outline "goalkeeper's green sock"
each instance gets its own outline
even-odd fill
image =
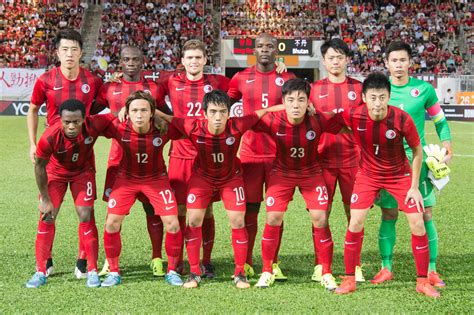
[[[393,249],[395,244],[396,236],[396,224],[397,220],[382,220],[379,231],[379,238],[378,242],[379,244],[379,248],[382,260],[382,268],[387,268],[391,273],[392,269],[392,263]]]
[[[430,259],[429,268],[429,272],[433,271],[436,272],[436,262],[438,254],[438,234],[435,226],[433,220],[429,220],[424,222],[425,227],[429,243]]]

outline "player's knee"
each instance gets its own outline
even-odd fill
[[[410,227],[412,234],[419,236],[421,236],[425,235],[426,232],[424,224],[424,222],[421,218],[418,220],[411,220],[410,225]]]
[[[178,232],[180,229],[179,222],[176,217],[176,220],[173,220],[169,221],[165,224],[165,228],[167,232],[173,233],[173,234]],[[183,233],[184,233],[184,231],[180,231]]]
[[[398,209],[382,209],[382,219],[385,220],[397,220],[398,218]]]
[[[80,222],[89,222],[91,219],[91,211],[92,211],[91,207],[78,207],[77,210]]]
[[[268,215],[267,213],[266,224],[267,224],[271,226],[281,226],[283,221],[283,217],[278,215]]]
[[[363,219],[352,216],[350,220],[349,226],[349,230],[352,232],[361,232],[364,227],[364,221]]]
[[[428,221],[432,220],[432,207],[428,207],[426,208],[425,209],[425,210],[423,214],[423,219],[425,222]]]
[[[260,209],[260,203],[246,203],[246,212],[254,212],[258,213]]]
[[[115,233],[120,231],[121,224],[121,220],[118,219],[111,216],[108,216],[106,220],[105,229],[108,233]]]

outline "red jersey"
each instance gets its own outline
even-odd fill
[[[60,120],[59,113],[59,106],[65,101],[69,99],[76,99],[84,103],[86,107],[86,116],[90,115],[92,104],[102,84],[102,80],[91,73],[90,71],[80,68],[78,77],[74,80],[68,80],[61,72],[60,67],[56,67],[41,75],[35,84],[31,99],[32,104],[39,106],[46,102],[47,120],[48,127]]]
[[[89,170],[95,171],[93,146],[99,135],[104,135],[110,133],[109,131],[112,126],[113,115],[108,114],[104,115],[96,115],[92,117],[86,117],[80,134],[75,138],[69,138],[65,136],[62,126],[60,121],[55,124],[46,130],[41,137],[37,145],[36,156],[42,159],[49,160],[47,167],[48,175],[52,177],[71,179]]]
[[[343,125],[335,118],[330,118],[322,113],[318,113],[313,116],[305,115],[303,122],[297,125],[293,125],[288,121],[286,111],[280,111],[265,115],[254,128],[255,131],[264,132],[268,134],[276,144],[276,157],[274,161],[274,168],[287,177],[310,177],[321,172],[321,163],[318,151],[318,146],[321,136],[325,132],[338,133]]]
[[[197,151],[197,156],[194,161],[193,170],[199,175],[212,180],[226,180],[232,178],[236,173],[241,172],[240,161],[236,155],[239,149],[240,139],[244,133],[258,122],[259,118],[256,114],[240,117],[233,117],[228,120],[224,132],[218,135],[211,134],[208,130],[208,120],[173,118],[172,123],[175,127],[188,137],[190,141]]]
[[[336,113],[349,110],[352,107],[357,106],[362,104],[362,83],[348,76],[345,81],[341,83],[333,83],[327,78],[314,82],[311,87],[310,101],[318,111],[325,112],[332,111]],[[359,166],[360,156],[359,149],[354,139],[352,134],[345,133],[333,135],[326,132],[321,138],[318,150],[321,155],[322,164],[324,168],[350,168]]]
[[[413,121],[409,114],[398,108],[392,106],[388,106],[388,112],[386,118],[380,121],[374,121],[369,117],[367,107],[363,105],[341,113],[341,115],[346,125],[351,128],[354,134],[354,138],[361,150],[361,172],[373,178],[382,179],[395,176],[403,176],[407,174],[411,174],[411,168],[405,153],[403,141],[405,139],[410,147],[414,147],[420,144],[420,139],[417,130]]]
[[[171,139],[177,139],[181,137],[181,133],[174,128],[170,127],[166,135],[162,135],[159,131],[153,124],[148,133],[144,134],[137,133],[133,128],[130,120],[120,123],[117,118],[114,122],[114,129],[110,136],[116,139],[118,143],[123,149],[123,156],[118,171],[117,177],[148,180],[157,178],[167,174],[165,163],[163,157],[163,149],[166,143]]]
[[[243,115],[248,115],[257,110],[271,106],[282,104],[282,96],[281,89],[284,83],[290,79],[295,78],[294,74],[289,72],[277,74],[275,69],[269,72],[259,72],[255,65],[235,74],[230,83],[230,87],[228,93],[229,97],[236,100],[242,99]],[[250,131],[244,135],[242,142],[242,147],[240,153],[241,156],[247,156],[253,158],[274,158],[276,150],[275,143],[272,141],[271,137],[264,133],[257,133]]]
[[[204,95],[209,92],[216,89],[227,91],[229,84],[229,79],[221,75],[216,75],[204,74],[202,78],[193,82],[187,78],[185,73],[177,72],[168,78],[168,80],[164,85],[165,93],[169,96],[174,117],[204,119],[204,112],[202,108],[202,103]],[[186,159],[194,159],[197,153],[192,143],[187,139],[173,141],[170,151],[170,156]]]
[[[151,94],[156,101],[157,107],[162,109],[165,104],[164,99],[164,90],[162,86],[152,81],[144,79],[137,82],[129,82],[123,79],[121,83],[105,83],[99,90],[96,101],[100,104],[108,107],[116,117],[121,108],[125,106],[125,101],[129,95],[136,91],[142,90]]]

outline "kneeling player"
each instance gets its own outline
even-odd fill
[[[423,221],[423,199],[418,189],[420,172],[422,160],[422,150],[419,137],[414,123],[409,114],[393,106],[388,106],[390,95],[390,83],[386,76],[380,73],[373,73],[367,77],[363,84],[363,99],[366,105],[342,113],[343,120],[353,131],[355,138],[361,149],[361,167],[357,175],[351,202],[351,216],[345,239],[344,257],[346,276],[341,284],[336,290],[336,294],[346,294],[356,290],[355,269],[360,254],[365,222],[370,207],[381,189],[385,189],[397,200],[400,210],[405,212],[412,234],[412,248],[417,271],[417,291],[431,297],[439,297],[439,293],[430,284],[427,278],[429,259],[428,241]],[[404,150],[404,139],[413,151],[413,171],[411,168]]]
[[[328,199],[327,191],[322,172],[318,150],[318,146],[322,132],[337,133],[341,130],[342,125],[334,119],[319,113],[314,116],[308,116],[307,111],[310,88],[309,83],[301,79],[291,79],[284,84],[282,88],[283,103],[285,110],[267,115],[254,127],[254,131],[263,131],[270,135],[275,142],[277,151],[266,194],[266,224],[263,232],[262,245],[263,272],[255,287],[265,288],[273,284],[275,277],[272,271],[272,265],[275,252],[279,246],[280,232],[284,214],[297,186],[303,196],[312,219],[314,234],[314,248],[317,253],[318,264],[322,265],[323,274],[321,284],[331,291],[337,287],[331,269],[333,250],[333,243],[331,233],[328,224],[328,215],[327,211]]]
[[[187,200],[188,218],[188,225],[185,232],[185,239],[190,267],[190,276],[184,286],[188,288],[194,288],[198,286],[201,280],[200,259],[200,248],[202,240],[202,225],[206,209],[211,201],[212,196],[216,191],[220,194],[227,212],[232,230],[232,243],[235,263],[234,280],[237,288],[249,288],[244,269],[248,243],[248,236],[244,221],[246,201],[240,161],[236,156],[243,133],[254,125],[267,111],[278,110],[277,107],[256,111],[254,114],[238,118],[229,118],[230,100],[225,91],[215,90],[205,94],[203,101],[203,109],[205,113],[206,120],[190,119],[185,119],[159,114],[189,138],[199,154],[194,162],[193,171],[190,181]]]
[[[114,121],[115,133],[115,138],[123,149],[123,155],[118,172],[108,203],[108,213],[105,226],[104,237],[104,247],[110,271],[101,286],[111,287],[121,283],[121,278],[119,272],[119,259],[121,251],[121,242],[120,233],[122,222],[137,198],[141,194],[148,198],[156,214],[160,216],[166,229],[165,249],[168,257],[168,271],[164,279],[170,284],[178,286],[182,285],[182,280],[175,270],[179,256],[182,237],[177,216],[177,205],[169,183],[162,151],[165,144],[170,138],[160,135],[160,131],[151,123],[155,109],[155,100],[147,93],[140,90],[131,94],[126,101],[126,112],[130,119],[120,125],[119,120]],[[176,137],[181,136],[175,130]],[[171,129],[168,133],[172,133]]]
[[[37,272],[25,285],[30,288],[37,288],[46,283],[46,262],[50,256],[55,232],[55,221],[68,186],[70,186],[77,212],[80,220],[79,231],[80,242],[84,245],[88,264],[87,287],[100,287],[100,282],[97,272],[98,238],[97,228],[91,216],[96,194],[93,146],[98,136],[110,125],[111,115],[99,115],[85,118],[86,108],[82,102],[71,98],[60,105],[59,109],[60,121],[46,130],[39,141],[36,152],[35,174],[37,185],[40,191],[40,202],[39,209],[42,214],[38,226],[36,241],[36,252]]]

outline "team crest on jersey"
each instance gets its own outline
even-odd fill
[[[395,134],[397,133],[393,130],[390,129],[386,131],[385,135],[387,139],[391,139],[390,140],[395,138],[397,134]]]
[[[267,197],[266,201],[266,205],[269,206],[273,206],[275,204],[275,200],[274,198],[270,196],[271,197]]]
[[[412,89],[410,93],[412,97],[416,98],[417,97],[421,94],[420,93],[419,89],[415,88],[413,89]]]
[[[81,88],[81,90],[84,94],[88,94],[89,93],[91,88],[90,87],[88,84],[83,84]]]
[[[117,203],[115,199],[110,199],[108,202],[108,206],[109,208],[113,208],[115,207]]]
[[[356,100],[357,98],[357,94],[353,91],[349,91],[347,97],[348,95],[348,99],[352,101]]]
[[[111,191],[112,193],[112,188],[107,188],[105,191],[105,195],[106,197],[110,197]]]
[[[158,137],[157,137],[153,139],[153,144],[156,148],[157,147],[161,146],[163,142],[162,138]]]
[[[91,144],[94,140],[95,139],[91,136],[87,137],[84,141],[85,144]]]
[[[230,146],[234,144],[235,143],[235,139],[232,135],[230,138],[229,136],[226,140],[226,144]]]
[[[283,86],[284,82],[285,82],[283,78],[279,77],[278,76],[275,80],[275,84],[278,86]]]
[[[187,198],[187,202],[191,204],[195,202],[196,200],[196,196],[193,194],[189,194]]]
[[[207,93],[211,92],[213,89],[214,88],[210,85],[205,85],[204,88],[204,92]]]
[[[358,201],[358,195],[354,193],[353,195],[352,193],[351,199],[351,203],[354,203]]]
[[[316,137],[316,132],[312,130],[311,130],[307,132],[306,135],[307,140],[311,140],[310,141],[315,139]]]

